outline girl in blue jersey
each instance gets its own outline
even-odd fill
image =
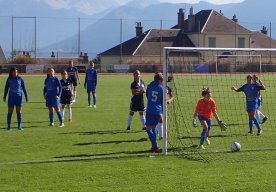
[[[241,87],[239,88],[237,88],[233,86],[231,89],[237,92],[244,92],[244,93],[246,96],[246,104],[249,120],[249,134],[253,134],[253,124],[255,124],[258,129],[258,134],[256,135],[261,135],[262,133],[262,129],[260,125],[260,123],[256,117],[256,112],[258,109],[258,104],[259,94],[260,90],[265,90],[265,86],[263,84],[261,80],[259,80],[259,83],[255,83],[252,81],[252,77],[253,76],[249,75],[247,77],[247,83]]]
[[[7,130],[11,130],[11,122],[13,110],[14,110],[14,105],[16,108],[18,126],[18,130],[24,130],[22,127],[22,107],[23,103],[22,98],[22,92],[23,90],[25,97],[27,103],[28,101],[28,96],[23,79],[18,75],[18,71],[17,68],[11,68],[10,70],[8,80],[7,78],[5,88],[3,100],[5,103],[7,94],[8,94],[8,105],[7,124]]]
[[[162,123],[163,101],[163,88],[162,84],[163,80],[163,76],[161,72],[157,73],[156,73],[154,77],[154,81],[149,84],[146,91],[147,100],[148,100],[146,112],[146,130],[152,146],[151,151],[155,153],[160,153],[161,151],[157,144],[156,137],[157,133],[155,128],[158,123]]]
[[[91,102],[91,93],[93,97],[93,99],[94,108],[96,108],[96,94],[97,78],[97,72],[95,68],[94,70],[94,63],[92,62],[90,62],[89,67],[86,71],[85,78],[84,87],[87,91],[88,97],[88,106],[91,107],[92,107]]]
[[[47,106],[49,110],[49,114],[50,126],[54,126],[54,113],[53,115],[54,109],[56,112],[60,123],[59,127],[63,127],[64,125],[62,118],[62,115],[60,111],[60,105],[59,100],[61,96],[62,90],[60,82],[58,78],[56,77],[55,76],[55,72],[53,68],[48,68],[47,74],[47,78],[45,79],[44,86],[44,97],[46,100],[46,106]]]

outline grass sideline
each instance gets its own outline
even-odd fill
[[[36,77],[28,76],[24,78],[30,97],[29,103],[24,103],[23,122],[24,132],[16,131],[16,114],[13,115],[13,132],[6,132],[6,116],[7,108],[6,103],[0,102],[0,155],[0,191],[272,191],[276,191],[275,178],[276,167],[275,160],[254,161],[230,163],[225,161],[210,163],[204,163],[171,156],[154,155],[147,152],[150,146],[145,132],[141,131],[140,121],[136,113],[132,126],[133,132],[125,132],[130,98],[130,84],[133,76],[119,76],[105,75],[99,77],[99,83],[97,91],[98,100],[97,109],[87,108],[87,96],[82,86],[78,87],[77,101],[73,106],[73,124],[66,123],[64,128],[52,127],[48,127],[48,112],[43,99],[42,92],[44,77]],[[0,76],[0,90],[4,90],[6,76]],[[143,79],[147,84],[151,81],[152,77],[146,74]]]

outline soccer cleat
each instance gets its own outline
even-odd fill
[[[250,131],[247,133],[253,135],[255,133],[252,131]]]
[[[19,132],[20,131],[21,131],[25,130],[21,127],[18,127]]]
[[[261,135],[263,133],[262,129],[259,129],[257,135]]]
[[[146,130],[146,127],[143,127],[142,130]]]
[[[75,99],[71,101],[74,103],[77,101]]]
[[[11,127],[9,127],[8,126],[7,131],[12,131]]]
[[[150,151],[154,153],[161,153],[161,149],[158,147],[153,147],[153,149],[152,147]]]
[[[262,125],[263,124],[269,119],[266,117],[264,117],[262,121]]]
[[[94,105],[94,108],[96,108],[96,105]]]
[[[72,122],[72,118],[70,118],[69,117],[68,122]]]
[[[128,126],[126,130],[129,131],[131,130],[130,126]]]
[[[207,136],[206,141],[207,145],[210,145],[210,141]]]
[[[204,149],[206,148],[202,145],[200,145],[196,148],[200,149]]]
[[[91,108],[92,106],[93,105],[89,105],[87,106]]]
[[[64,123],[62,123],[57,127],[64,127],[65,126]]]
[[[48,125],[50,126],[54,126],[54,123],[52,122]]]
[[[164,137],[159,137],[159,140],[162,140],[163,138]]]

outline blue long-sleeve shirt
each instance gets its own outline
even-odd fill
[[[25,87],[24,80],[20,77],[11,77],[6,80],[6,81],[4,93],[4,100],[9,92],[9,97],[16,95],[18,96],[22,96],[22,92],[23,90],[26,100],[28,100],[28,95],[27,91]]]
[[[45,80],[44,84],[44,88],[43,90],[44,96],[56,96],[60,97],[62,92],[62,88],[59,80],[57,77],[47,77]]]
[[[96,86],[97,84],[97,72],[94,68],[90,68],[86,70],[85,80],[84,85],[88,84],[86,85],[90,86]]]

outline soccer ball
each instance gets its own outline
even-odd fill
[[[241,150],[241,146],[240,143],[236,142],[234,142],[231,144],[231,148],[230,148],[232,152],[237,152]]]

